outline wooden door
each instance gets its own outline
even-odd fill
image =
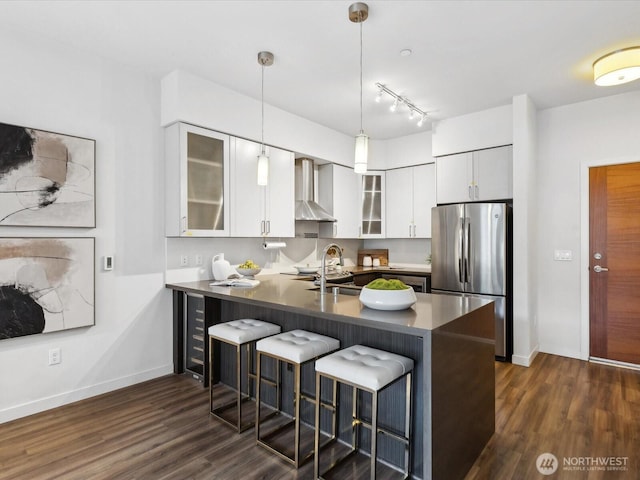
[[[590,356],[640,365],[640,163],[633,163],[590,168],[590,340]]]

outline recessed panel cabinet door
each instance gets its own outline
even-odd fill
[[[232,157],[231,190],[232,214],[231,237],[261,237],[264,227],[266,187],[257,185],[257,158],[260,151],[260,144],[239,138],[232,138],[231,159]]]
[[[413,219],[414,223],[413,234],[414,238],[431,238],[432,234],[431,223],[431,208],[436,206],[436,194],[435,163],[413,167],[412,177],[413,185],[413,200],[414,210]]]
[[[507,146],[481,150],[474,152],[474,183],[473,187],[474,201],[503,200],[513,198],[512,185],[512,167],[513,163],[512,158],[512,146]]]
[[[293,152],[271,147],[269,151],[269,179],[267,189],[265,212],[266,232],[264,236],[273,237],[295,237],[295,215],[294,158]]]
[[[473,200],[471,185],[473,174],[473,156],[472,152],[464,153],[439,157],[436,160],[437,204],[444,204],[468,202]]]
[[[405,167],[386,171],[387,194],[386,197],[386,238],[412,238],[414,228],[414,208],[413,179],[414,167]]]
[[[231,178],[232,214],[231,237],[295,237],[294,164],[294,157],[292,152],[268,146],[266,152],[269,157],[269,177],[267,186],[257,186],[257,158],[261,148],[258,143],[238,138],[232,138],[231,160],[232,170]]]

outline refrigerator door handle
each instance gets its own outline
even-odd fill
[[[458,254],[458,278],[460,283],[464,283],[464,267],[463,263],[464,253],[464,243],[463,239],[464,231],[464,219],[460,217],[460,227],[458,230],[458,250],[457,248]]]
[[[470,247],[471,243],[470,232],[470,219],[466,217],[465,222],[465,226],[464,230],[465,236],[465,251],[464,255],[465,261],[464,260],[465,266],[465,282],[468,283],[471,281],[470,274]]]

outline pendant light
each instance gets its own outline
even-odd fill
[[[274,60],[274,56],[271,52],[265,51],[258,52],[258,62],[261,66],[262,79],[261,82],[261,148],[259,156],[258,154],[257,179],[257,184],[265,187],[268,183],[269,163],[269,158],[266,152],[264,142],[264,68],[273,64]]]
[[[350,4],[349,11],[349,17],[350,21],[360,24],[360,132],[355,138],[355,152],[354,171],[361,174],[367,172],[368,150],[368,144],[369,138],[364,132],[362,122],[362,83],[363,44],[362,37],[362,24],[368,17],[368,5],[361,2]]]

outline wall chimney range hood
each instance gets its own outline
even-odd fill
[[[314,167],[313,160],[308,158],[300,158],[296,160],[296,169],[300,168],[300,176],[296,175],[296,179],[300,179],[298,187],[296,190],[298,192],[295,208],[295,221],[335,222],[335,220],[330,214],[314,201]]]

